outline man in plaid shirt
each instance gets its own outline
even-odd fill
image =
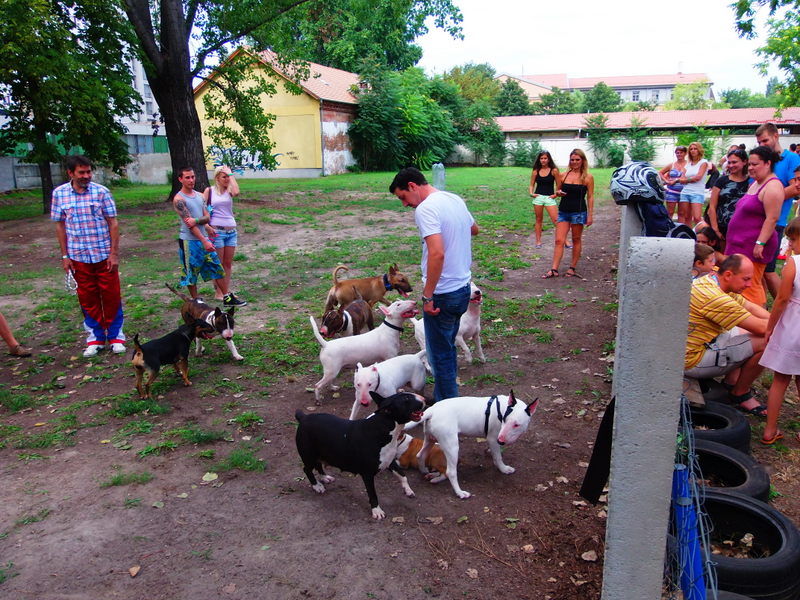
[[[123,313],[121,301],[118,266],[119,231],[115,204],[108,188],[92,182],[92,163],[84,156],[76,155],[67,157],[66,166],[70,181],[53,190],[51,209],[51,220],[56,222],[56,231],[62,254],[62,266],[66,272],[72,271],[78,286],[77,291],[79,302],[84,314],[84,328],[87,333],[87,347],[83,354],[86,358],[94,356],[108,343],[113,353],[124,353]]]

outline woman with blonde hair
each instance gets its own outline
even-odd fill
[[[222,300],[225,307],[239,307],[244,306],[248,303],[239,299],[230,291],[230,286],[233,258],[235,254],[238,239],[237,227],[232,208],[232,198],[239,195],[239,185],[228,166],[218,166],[214,173],[214,183],[203,192],[204,199],[209,208],[210,216],[210,226],[215,230],[216,235],[213,241],[225,273],[223,286],[219,286],[216,279],[214,282],[217,300]],[[228,294],[223,296],[223,289],[229,290]]]
[[[560,173],[548,151],[540,151],[534,163],[529,186],[529,194],[533,198],[532,202],[535,214],[535,244],[537,249],[542,247],[542,233],[544,214],[545,209],[555,227],[557,220],[557,196],[555,192],[560,178]]]
[[[687,162],[683,176],[677,180],[683,185],[680,195],[678,211],[678,221],[692,227],[702,220],[703,207],[705,202],[705,181],[709,163],[704,158],[704,147],[698,142],[692,142],[687,149]]]
[[[555,247],[551,269],[542,278],[550,278],[559,276],[558,270],[563,255],[566,242],[567,234],[571,232],[572,242],[572,256],[570,266],[565,273],[565,277],[580,277],[576,270],[577,265],[582,249],[582,235],[584,226],[589,227],[592,223],[593,218],[594,188],[594,178],[588,171],[588,165],[585,153],[579,149],[575,149],[570,153],[568,170],[562,178],[558,188],[557,195],[561,197],[557,217]]]

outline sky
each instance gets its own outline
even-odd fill
[[[436,28],[416,41],[425,51],[419,65],[428,75],[439,74],[469,62],[491,64],[497,72],[511,75],[565,73],[570,77],[584,77],[684,73],[707,73],[717,93],[728,88],[744,88],[763,93],[767,82],[754,65],[759,59],[755,52],[760,42],[738,38],[735,29],[731,0],[673,0],[669,2],[654,2],[650,0],[568,0],[564,5],[557,1],[525,0],[452,0],[462,13],[464,40],[455,40]],[[780,75],[774,68],[770,75]]]

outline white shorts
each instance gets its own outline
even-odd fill
[[[705,344],[706,350],[699,363],[692,368],[685,371],[686,376],[698,379],[711,378],[724,375],[739,367],[754,354],[750,334],[729,331],[721,334],[713,340]]]

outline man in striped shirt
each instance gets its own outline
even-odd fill
[[[764,337],[769,316],[766,310],[742,297],[740,293],[752,284],[753,268],[751,260],[740,254],[733,254],[721,263],[717,272],[695,279],[691,291],[689,313],[689,327],[685,360],[685,376],[698,379],[725,376],[724,382],[729,389],[729,397],[742,411],[759,416],[765,416],[767,409],[752,396],[750,387],[763,369],[758,363],[765,346]]]
[[[51,220],[55,222],[57,235],[61,250],[62,266],[66,272],[72,272],[76,282],[78,299],[84,315],[84,328],[87,333],[87,346],[83,354],[87,358],[94,356],[109,343],[113,353],[120,354],[125,352],[125,337],[122,330],[124,317],[122,309],[118,268],[119,231],[115,204],[109,190],[103,186],[92,182],[92,163],[84,155],[67,156],[66,167],[70,181],[56,188],[53,192],[51,208]]]

